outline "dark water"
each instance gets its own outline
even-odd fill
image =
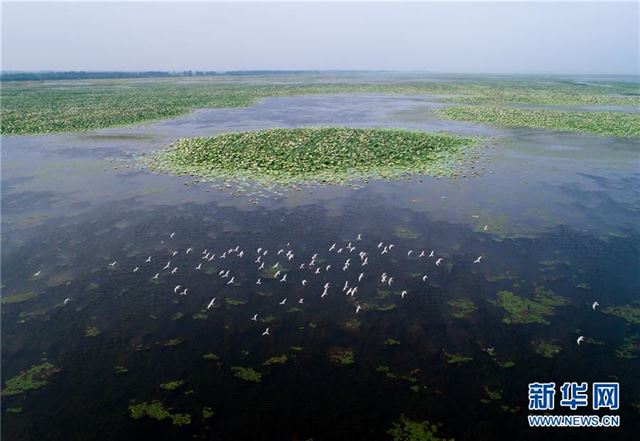
[[[640,180],[637,141],[530,130],[500,130],[472,124],[438,121],[429,116],[436,105],[429,97],[350,96],[273,98],[247,109],[202,110],[178,120],[125,129],[102,130],[94,133],[2,138],[2,296],[33,292],[35,298],[2,306],[2,380],[46,359],[60,369],[44,388],[2,399],[2,439],[250,439],[379,440],[399,416],[442,423],[441,433],[457,439],[634,439],[640,429],[638,359],[617,358],[616,351],[640,327],[602,311],[609,306],[638,305]],[[177,138],[236,130],[303,125],[392,126],[489,136],[496,140],[476,166],[481,175],[453,180],[422,177],[344,187],[308,187],[290,191],[153,174],[141,167],[139,157]],[[527,425],[527,384],[536,381],[617,381],[621,382],[620,429],[530,429]],[[506,324],[507,313],[493,302],[501,289],[532,299],[535,288],[549,289],[569,302],[547,317],[549,324]],[[160,400],[174,413],[190,413],[191,424],[175,428],[168,420],[132,419],[127,406],[132,402]],[[269,267],[279,261],[288,271],[284,284],[259,274],[256,249],[270,250],[263,259]],[[563,348],[555,358],[545,358],[533,351],[532,340],[552,340]],[[234,377],[233,366],[251,367],[263,375],[259,384]],[[470,299],[477,309],[463,318],[455,318],[451,300]],[[346,366],[333,364],[329,355],[350,348],[355,362]],[[286,353],[286,364],[262,366],[266,359]],[[172,391],[160,388],[161,383],[184,379],[184,385]],[[345,281],[359,289],[355,296],[345,296],[342,289]],[[339,249],[351,242],[356,251],[328,252],[334,241]],[[466,363],[448,363],[448,353],[470,358]],[[391,288],[379,282],[384,271],[395,279]],[[200,412],[208,405],[216,414],[205,421]],[[379,242],[396,246],[381,256]],[[204,249],[217,254],[212,261],[202,259]],[[228,269],[236,284],[217,275]],[[368,266],[361,266],[361,251],[369,253]],[[187,295],[174,294],[176,284],[188,289]],[[435,251],[434,258],[418,257],[421,251]],[[207,352],[219,355],[218,361],[202,359]],[[306,268],[315,252],[318,260],[311,271]],[[91,326],[100,330],[97,336],[84,336]],[[128,368],[127,374],[116,374],[116,365]],[[284,256],[289,249],[296,255],[291,262]],[[596,299],[602,307],[594,312],[590,306]],[[162,269],[169,260],[176,273]],[[227,251],[238,246],[244,257]],[[577,346],[579,334],[590,340]],[[328,296],[320,298],[328,281]],[[352,266],[342,271],[348,257]]]

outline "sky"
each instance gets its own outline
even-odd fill
[[[474,73],[640,74],[639,2],[591,2],[516,2],[338,3],[292,3],[124,2],[3,2],[1,11],[2,41],[1,69],[6,70],[110,70],[123,71],[146,70],[180,71],[185,70],[378,70]]]

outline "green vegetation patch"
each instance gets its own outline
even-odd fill
[[[623,359],[634,359],[640,357],[640,335],[635,334],[631,336],[624,339],[624,343],[617,348],[615,352],[617,357]]]
[[[461,364],[469,362],[473,360],[473,357],[467,356],[460,354],[451,354],[446,351],[444,351],[445,356],[447,364]]]
[[[436,111],[440,116],[450,119],[494,124],[499,126],[514,127],[528,127],[587,133],[599,135],[625,137],[640,137],[640,116],[634,113],[614,112],[588,112],[551,110],[480,106],[466,106],[462,107],[450,107]]]
[[[562,348],[560,345],[556,344],[552,341],[538,340],[533,340],[531,343],[533,347],[534,352],[546,358],[553,358],[561,352]]]
[[[184,385],[186,381],[182,380],[176,380],[172,381],[168,381],[170,382],[160,384],[160,388],[167,390],[174,390]]]
[[[203,355],[203,357],[205,360],[209,360],[216,361],[220,359],[220,358],[217,354],[213,353],[207,353]]]
[[[249,382],[260,383],[262,378],[262,374],[250,368],[242,367],[238,366],[234,366],[230,368],[234,372],[234,376],[241,379]]]
[[[90,326],[85,329],[85,336],[88,337],[94,337],[100,334],[100,333],[99,329],[95,326]]]
[[[330,349],[328,354],[330,361],[335,364],[345,366],[351,365],[355,363],[355,359],[353,351],[351,348],[341,347],[334,347]]]
[[[444,438],[438,435],[440,424],[433,424],[428,421],[413,421],[401,415],[400,419],[394,422],[392,427],[388,432],[388,433],[393,441],[455,441],[452,439]]]
[[[163,420],[168,418],[172,420],[173,425],[180,426],[188,424],[191,422],[190,414],[182,413],[171,414],[160,401],[155,400],[151,402],[145,402],[129,405],[130,417],[136,420],[140,419],[146,416],[157,420]]]
[[[204,419],[208,419],[214,416],[215,414],[215,413],[212,407],[205,406],[202,410],[202,418]]]
[[[552,291],[537,287],[533,299],[526,299],[506,290],[498,292],[496,304],[504,309],[507,314],[503,319],[503,322],[509,324],[527,324],[536,323],[549,325],[548,317],[554,315],[555,307],[565,305],[569,302],[565,298],[555,295]]]
[[[263,364],[263,366],[277,365],[281,365],[286,363],[288,361],[288,357],[285,353],[281,355],[272,357],[266,360]]]
[[[640,307],[628,305],[622,306],[610,306],[603,309],[602,312],[616,316],[621,318],[633,324],[640,324]]]
[[[2,395],[6,396],[22,394],[26,391],[38,389],[48,384],[48,378],[61,370],[49,362],[45,362],[38,365],[32,365],[29,369],[22,371],[15,376],[6,381],[4,390],[2,391]]]
[[[0,297],[0,304],[4,305],[9,304],[19,303],[33,299],[38,295],[33,292],[29,291],[24,293],[16,294],[8,296],[4,296]]]
[[[465,157],[464,153],[478,143],[476,139],[440,134],[394,129],[306,128],[292,129],[275,129],[250,132],[228,133],[206,138],[192,138],[178,140],[167,149],[156,153],[151,162],[152,168],[177,174],[236,180],[249,179],[265,183],[289,184],[307,182],[339,183],[368,178],[395,178],[413,173],[441,176],[454,174],[456,167]]]
[[[452,314],[455,318],[462,319],[477,310],[477,308],[473,302],[473,301],[466,299],[455,299],[448,302],[449,305],[454,309]]]

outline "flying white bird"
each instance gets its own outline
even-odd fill
[[[259,278],[256,283],[256,285],[261,285],[261,279]]]
[[[214,304],[216,299],[215,296],[209,303],[207,307],[207,310],[211,308]]]
[[[139,269],[139,267],[135,267],[133,270],[134,273],[138,271]]]
[[[383,244],[383,242],[380,242],[377,246],[377,248],[382,248]]]
[[[407,291],[405,290],[401,292],[401,298],[404,299],[404,297],[407,293]]]
[[[438,266],[439,266],[443,259],[442,258],[438,258],[435,263],[437,267]]]
[[[274,276],[274,279],[278,279],[277,278],[281,273],[281,271],[277,271]]]
[[[174,238],[175,234],[175,232],[173,232],[170,234],[170,238]]]
[[[195,266],[195,270],[201,270],[202,266],[202,263],[200,263],[196,268]]]
[[[257,321],[258,315],[259,314],[255,314],[251,319],[253,321]]]
[[[64,301],[64,305],[65,305],[71,300],[70,298],[66,298]]]
[[[279,303],[280,305],[284,305],[285,304],[287,299],[285,298],[280,302]]]
[[[331,267],[330,263],[329,265],[326,266],[325,271],[329,271],[329,270]]]
[[[178,291],[181,287],[181,285],[177,285],[176,287],[175,285],[174,292],[175,293],[179,292]]]
[[[429,255],[428,257],[432,258],[433,256],[434,258],[434,250],[432,250]]]
[[[356,314],[359,313],[360,309],[361,311],[361,306],[359,305],[357,305],[356,310]]]
[[[333,251],[336,247],[336,243],[335,243],[329,248],[329,252]]]
[[[302,286],[306,286],[307,284],[307,280],[302,280]]]
[[[174,251],[172,255],[172,256],[176,256],[178,253],[178,251]]]
[[[233,276],[227,283],[227,285],[230,285],[234,283],[234,281],[235,277]]]
[[[360,232],[357,236],[356,240],[359,241],[361,241],[362,240]]]
[[[390,277],[388,281],[388,284],[390,287],[393,281],[393,277]]]
[[[425,282],[427,282],[425,281],[429,278],[427,277],[429,276],[425,275],[422,277],[422,281]]]
[[[147,263],[151,262],[151,256],[149,256],[145,261],[145,263]]]
[[[186,250],[186,254],[189,254],[192,250],[192,248],[190,247]]]
[[[364,274],[365,273],[360,273],[358,278],[358,282],[361,282],[362,278],[363,280]]]
[[[301,297],[298,301],[299,304],[303,304],[304,299],[302,298]]]
[[[420,258],[425,257],[425,251],[422,251],[419,256]]]
[[[178,295],[187,295],[188,288],[186,288]]]
[[[270,335],[269,332],[269,328],[265,328],[267,329],[262,333],[262,336],[266,336]]]
[[[177,272],[178,268],[179,267],[175,267],[171,272],[171,274],[175,274]]]
[[[117,262],[118,261],[115,261],[111,263],[110,262],[109,266],[114,267],[115,267],[115,266]]]
[[[599,308],[599,303],[598,301],[594,301],[592,305],[592,309],[595,311],[598,306]]]
[[[156,280],[157,280],[160,274],[158,273],[152,278]]]
[[[166,269],[168,269],[170,267],[171,263],[171,261],[169,261],[165,266],[164,268],[163,266],[163,270]]]
[[[476,264],[481,262],[482,256],[480,256],[476,259],[475,259],[473,263]]]
[[[285,282],[286,280],[287,275],[286,272],[280,281],[280,283]]]
[[[409,250],[407,254],[407,257],[411,256],[411,255],[413,252],[413,250]]]
[[[576,341],[579,346],[585,339],[585,337],[583,336],[579,336]]]

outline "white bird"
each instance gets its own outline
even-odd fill
[[[325,288],[321,296],[321,298],[326,297],[324,296],[328,295],[327,289]]]
[[[488,227],[488,225],[485,225],[483,229],[483,231],[487,231]]]
[[[294,254],[290,254],[288,257],[289,262],[290,261],[294,258]]]
[[[331,285],[327,282],[326,284],[325,282],[324,289],[328,289],[330,286]]]
[[[298,302],[299,304],[303,304],[304,299],[302,298],[300,298]]]
[[[348,286],[348,281],[349,280],[345,281],[345,284],[343,288],[343,292],[347,290]]]
[[[227,285],[230,285],[234,283],[234,281],[235,277],[233,276],[227,283]]]
[[[307,280],[302,280],[302,286],[306,286],[307,284]]]
[[[261,265],[258,269],[260,270],[264,269],[265,265],[265,264],[263,261]]]
[[[425,282],[427,282],[425,281],[429,278],[427,277],[429,276],[425,275],[422,277],[422,281]]]
[[[188,288],[186,288],[178,295],[187,295]]]
[[[65,305],[71,300],[70,298],[66,298],[64,301],[64,305]]]
[[[274,279],[278,279],[276,278],[280,275],[281,271],[277,271],[274,276]]]
[[[299,267],[299,269],[304,269],[305,264],[303,263],[301,263]]]
[[[265,328],[267,329],[262,333],[262,336],[266,336],[270,335],[269,332],[269,328]]]
[[[380,242],[377,246],[377,248],[382,248],[383,244],[383,242]]]
[[[174,251],[172,255],[172,256],[176,256],[178,253],[178,251]]]
[[[280,305],[284,305],[285,304],[287,299],[285,298],[280,302],[279,303]]]
[[[598,306],[599,308],[599,303],[598,301],[594,301],[592,305],[592,309],[595,311]]]
[[[275,262],[277,263],[273,265],[272,268],[277,268],[279,266],[279,262]]]
[[[160,274],[158,273],[152,278],[156,280],[157,280]]]
[[[363,262],[362,265],[363,266],[369,265],[368,264],[368,257],[366,257]]]
[[[385,254],[388,253],[388,248],[389,247],[385,246],[382,252],[381,253],[381,254]]]
[[[171,261],[170,261],[163,267],[163,271],[164,269],[168,269],[170,267],[171,263]]]
[[[476,259],[475,259],[473,263],[476,264],[481,262],[482,256],[480,256]]]
[[[151,256],[149,256],[145,261],[145,263],[147,263],[151,262]]]
[[[413,252],[413,250],[409,250],[407,254],[407,257],[411,256],[411,255]]]
[[[358,241],[362,240],[360,232],[357,236],[356,240]]]
[[[286,272],[280,281],[280,283],[285,282],[286,280],[287,275]]]
[[[585,337],[583,336],[579,336],[576,341],[579,346],[585,339]]]
[[[389,250],[391,250],[395,245],[394,244],[390,244],[389,246]]]
[[[173,232],[170,234],[170,238],[174,238],[175,234],[175,232]]]
[[[115,261],[111,263],[110,262],[109,266],[114,267],[115,267],[115,266],[117,262],[118,261]]]
[[[316,268],[316,270],[314,274],[320,274],[320,268],[318,268],[320,267]]]
[[[333,251],[336,247],[336,243],[335,243],[329,248],[329,252]]]
[[[420,258],[425,257],[425,251],[422,251],[419,256]]]
[[[434,250],[432,250],[429,255],[428,257],[432,258],[433,256],[434,258]]]
[[[256,285],[261,285],[261,279],[259,278],[256,283]]]
[[[179,267],[175,267],[171,272],[171,274],[175,274],[177,272],[178,268]]]
[[[190,247],[186,250],[186,254],[189,254],[192,250],[192,248]]]
[[[181,287],[181,285],[177,285],[174,289],[174,293],[178,293],[177,292]]]
[[[253,321],[257,321],[258,315],[259,314],[255,314],[251,319]]]
[[[358,278],[358,282],[362,282],[361,281],[363,278],[364,277],[364,273],[360,273],[359,277]]]
[[[329,265],[326,266],[325,271],[329,271],[329,270],[331,267],[330,263]]]
[[[139,267],[135,267],[133,270],[134,273],[138,271],[139,269]]]
[[[283,253],[284,251],[285,250],[281,249],[277,252],[277,255],[279,255]]]
[[[407,291],[405,290],[401,292],[401,298],[404,299],[404,297],[407,293]]]
[[[201,270],[202,266],[202,263],[200,263],[196,268],[195,266],[195,270]]]
[[[388,281],[388,284],[390,287],[393,281],[393,277],[390,277]]]
[[[359,313],[360,309],[361,311],[361,306],[359,305],[357,305],[356,310],[356,314]]]
[[[438,266],[439,266],[443,259],[442,258],[438,258],[435,263],[437,267]]]
[[[343,248],[339,248],[337,251],[337,253],[341,254],[343,252]]]
[[[207,307],[207,310],[211,308],[213,306],[216,299],[215,296],[209,303]]]

